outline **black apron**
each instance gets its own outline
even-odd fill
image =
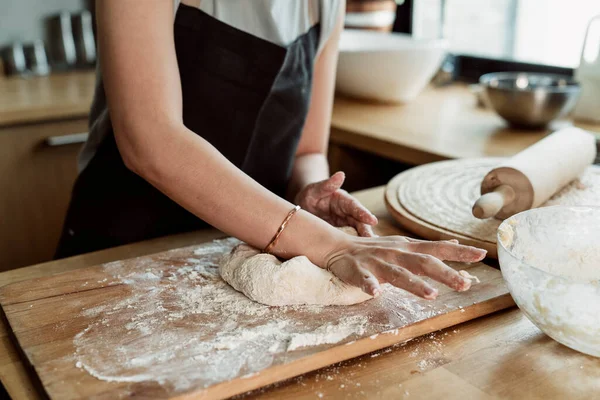
[[[232,27],[195,8],[180,4],[174,23],[175,46],[181,81],[183,101],[183,121],[186,127],[202,136],[238,167],[273,193],[283,196],[290,178],[295,153],[309,107],[314,62],[318,47],[320,28],[318,24],[287,47],[282,47]],[[125,166],[116,144],[112,128],[98,147],[94,156],[77,178],[55,258],[60,258],[143,240],[208,227],[204,222],[174,202]]]

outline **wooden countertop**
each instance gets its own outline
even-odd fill
[[[446,87],[438,88],[428,88],[411,103],[404,105],[391,105],[370,103],[341,97],[335,99],[332,119],[331,142],[362,150],[398,161],[413,164],[419,164],[453,158],[496,156],[510,156],[541,139],[549,131],[526,131],[509,128],[493,111],[476,107],[476,99],[464,84],[457,83]],[[26,78],[14,77],[0,79],[0,126],[56,119],[87,117],[94,93],[95,71],[78,71],[39,77]],[[577,123],[582,128],[597,132],[600,138],[600,125]],[[572,124],[566,120],[553,125],[557,127]]]
[[[513,308],[411,341],[404,345],[386,349],[318,371],[248,394],[246,398],[269,399],[291,398],[302,399],[351,397],[356,398],[410,398],[481,399],[502,398],[587,399],[600,392],[600,365],[597,359],[575,352],[553,341],[526,319],[518,309]],[[0,274],[0,286],[21,280],[44,276],[115,260],[148,254],[210,240],[223,235],[213,229],[152,240],[11,271]],[[9,336],[9,330],[4,321],[0,321],[0,379],[14,400],[41,398],[23,365],[20,357]],[[356,197],[380,218],[379,234],[404,234],[392,221],[383,204],[383,187],[355,193]]]
[[[80,117],[87,117],[93,97],[95,81],[95,71],[78,71],[66,73],[54,74],[48,76],[25,78],[18,77],[0,78],[0,126],[36,122],[46,120],[64,119]]]
[[[405,105],[393,105],[372,103],[341,97],[335,99],[332,120],[331,142],[355,148],[394,160],[415,165],[447,159],[495,156],[511,156],[541,139],[549,130],[529,131],[509,128],[501,118],[491,110],[477,107],[475,97],[464,84],[457,83],[446,87],[436,88],[429,87],[412,102]],[[600,125],[578,123],[574,125],[597,132],[600,139]],[[568,120],[554,123],[552,129],[573,124]]]

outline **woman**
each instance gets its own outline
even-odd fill
[[[325,156],[333,97],[338,41],[342,27],[343,1],[233,0],[188,0],[179,5],[175,16],[172,1],[103,0],[97,3],[100,74],[91,116],[90,135],[80,159],[81,173],[76,182],[57,257],[63,257],[155,237],[211,226],[285,259],[304,254],[313,262],[376,297],[384,281],[431,300],[437,296],[437,291],[417,275],[427,275],[457,290],[466,290],[470,283],[441,260],[473,262],[483,259],[485,251],[451,242],[423,242],[401,237],[374,237],[371,228],[378,220],[341,188],[345,176],[339,172],[330,177]],[[333,226],[353,225],[363,237],[351,237]],[[303,208],[299,211],[286,197]]]

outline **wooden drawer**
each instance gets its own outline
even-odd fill
[[[0,271],[6,270],[50,260],[53,256],[59,237],[73,184],[77,174],[76,158],[81,146],[81,140],[76,143],[65,143],[56,137],[77,133],[87,133],[87,119],[69,120],[0,127]],[[71,136],[70,139],[83,139]]]

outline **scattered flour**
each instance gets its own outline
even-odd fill
[[[364,316],[354,316],[342,318],[339,324],[333,325],[322,325],[313,332],[309,333],[295,334],[291,336],[287,351],[292,351],[301,347],[332,343],[336,343],[351,335],[360,335],[364,334],[368,319]]]
[[[271,365],[276,357],[287,360],[301,357],[304,347],[336,343],[344,339],[364,334],[367,326],[384,328],[388,325],[371,324],[361,310],[349,308],[342,314],[335,307],[313,306],[270,307],[253,302],[224,282],[218,274],[218,264],[220,256],[229,252],[239,241],[226,238],[195,249],[192,257],[182,249],[173,251],[169,256],[141,266],[136,262],[136,272],[130,272],[122,261],[106,264],[104,268],[114,276],[114,290],[128,290],[127,296],[108,298],[97,306],[82,310],[81,317],[89,319],[89,325],[74,337],[76,365],[100,380],[119,382],[153,381],[183,391],[193,388],[198,389],[240,376],[248,377]],[[178,258],[178,252],[185,252],[185,257]],[[314,321],[308,325],[300,321]]]
[[[102,380],[117,382],[154,382],[177,393],[193,389],[197,390],[238,377],[251,377],[274,364],[293,361],[314,352],[311,346],[324,346],[344,341],[351,343],[367,334],[382,332],[398,334],[397,328],[449,311],[451,307],[438,303],[434,305],[387,284],[382,296],[368,302],[346,307],[324,306],[319,305],[272,307],[253,302],[223,281],[218,272],[219,259],[240,242],[234,239],[223,239],[194,248],[180,249],[136,261],[134,270],[124,261],[105,264],[104,268],[111,276],[103,289],[108,295],[102,302],[81,311],[80,316],[85,322],[85,328],[73,338],[75,366]]]

